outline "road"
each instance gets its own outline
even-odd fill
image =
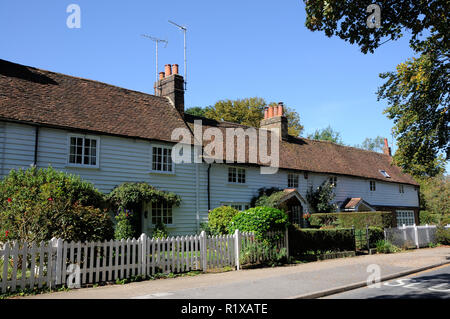
[[[381,283],[379,287],[366,287],[326,297],[322,299],[409,299],[422,298],[445,299],[450,299],[450,264],[412,275]]]

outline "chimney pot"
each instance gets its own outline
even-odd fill
[[[272,118],[274,115],[274,110],[273,106],[269,106],[268,113],[268,118]]]
[[[284,116],[284,105],[281,101],[278,106],[278,116]]]
[[[177,64],[173,64],[172,67],[173,68],[172,71],[173,74],[178,74],[179,70],[179,65]]]
[[[165,67],[165,77],[170,77],[168,76],[172,75],[172,66],[170,64],[166,64]]]

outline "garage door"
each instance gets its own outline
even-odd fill
[[[398,210],[396,211],[397,219],[397,226],[399,226],[406,225],[406,226],[415,224],[414,211],[408,210]]]

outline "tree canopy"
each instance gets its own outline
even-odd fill
[[[220,121],[225,121],[256,127],[260,127],[260,123],[264,116],[264,110],[266,106],[278,104],[274,102],[268,103],[262,98],[256,97],[248,98],[232,100],[223,100],[217,101],[214,105],[203,108],[199,107],[190,108],[186,110],[186,113],[193,115],[204,117]],[[299,114],[290,107],[285,107],[285,115],[288,120],[288,131],[290,135],[296,136],[300,136],[303,130],[303,125],[301,125]]]
[[[346,41],[358,45],[363,53],[372,52],[390,40],[396,40],[406,35],[409,36],[410,46],[416,56],[398,65],[396,71],[379,74],[386,82],[378,89],[378,99],[386,100],[388,105],[384,113],[394,121],[393,133],[398,143],[398,150],[394,157],[395,162],[406,171],[416,176],[435,176],[443,170],[443,162],[450,158],[449,127],[449,72],[449,28],[450,3],[446,0],[385,0],[381,1],[369,0],[328,1],[324,0],[304,0],[306,7],[306,26],[313,31],[323,31],[328,37],[337,36]],[[370,14],[366,11],[369,4],[377,4],[381,9],[381,24],[379,28],[370,28],[366,22]]]
[[[339,132],[336,131],[330,126],[327,127],[323,129],[317,130],[312,134],[309,134],[308,137],[310,139],[317,140],[335,142],[333,143],[344,145],[344,143]]]
[[[355,147],[371,151],[380,152],[384,151],[383,150],[384,144],[384,138],[380,136],[378,136],[374,138],[365,138],[361,145],[355,145]]]

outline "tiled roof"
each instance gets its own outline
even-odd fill
[[[166,141],[171,141],[171,135],[174,129],[192,127],[195,119],[201,119],[186,114],[185,120],[166,98],[125,89],[99,82],[38,69],[0,60],[0,119],[4,119],[57,127],[68,128],[128,137]],[[280,168],[330,174],[338,174],[399,183],[418,185],[411,176],[403,173],[399,167],[391,165],[391,157],[382,154],[339,145],[334,143],[291,137],[280,143]],[[225,132],[226,128],[232,127],[236,128],[245,126],[233,123],[202,119],[204,128],[216,127]],[[380,174],[379,170],[384,170],[392,177],[388,179]]]
[[[289,136],[288,140],[283,140],[280,144],[280,159],[279,164],[280,168],[301,171],[353,176],[387,182],[391,182],[418,185],[418,184],[410,175],[403,173],[400,168],[392,164],[392,158],[384,154],[336,144],[331,142],[306,139]],[[219,128],[225,138],[226,135],[226,128],[241,128],[245,129],[249,126],[226,122],[221,122],[209,119],[202,118],[186,114],[185,119],[193,131],[195,120],[202,120],[203,130],[213,127]],[[386,178],[380,173],[380,169],[386,171],[392,178]],[[246,155],[246,161],[248,161],[248,143],[245,147]],[[223,153],[226,154],[226,147],[225,144]],[[202,141],[206,144],[210,141]]]
[[[42,70],[0,60],[0,118],[59,127],[64,127],[123,136],[166,141],[171,141],[171,133],[175,128],[187,127],[179,113],[166,98],[160,97],[125,89],[99,82]]]

